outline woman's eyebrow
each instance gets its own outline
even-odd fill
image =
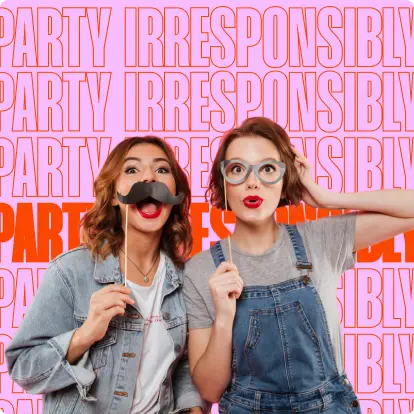
[[[124,163],[128,162],[129,161],[133,161],[142,162],[142,159],[137,157],[127,157],[126,159],[125,157]],[[164,161],[168,163],[170,162],[167,159],[158,157],[159,158],[154,158],[153,161],[155,163],[159,162]]]
[[[166,162],[169,164],[169,161],[167,159],[160,157],[158,158],[154,158],[154,163],[159,162],[165,161]]]
[[[141,159],[140,158],[132,157],[126,157],[124,160],[124,164],[129,161],[136,161],[141,162]]]
[[[266,157],[268,158],[265,158],[261,161],[259,162],[268,161],[279,161],[275,158],[271,157]]]
[[[267,157],[263,159],[262,160],[257,162],[257,164],[258,164],[265,161],[279,161],[275,158],[269,157]],[[240,160],[245,162],[249,164],[250,164],[249,162],[242,157],[235,157],[228,160]]]

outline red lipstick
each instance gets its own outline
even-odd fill
[[[140,204],[136,206],[136,207],[141,216],[146,219],[154,219],[160,216],[163,207],[163,203],[154,203],[148,202],[150,203]]]
[[[251,209],[260,207],[261,203],[262,205],[263,200],[261,197],[257,196],[248,196],[243,199],[243,202],[246,207]]]

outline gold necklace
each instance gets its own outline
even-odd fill
[[[147,283],[149,282],[148,274],[149,274],[154,266],[158,258],[159,254],[158,254],[152,265],[150,269],[147,273],[147,274],[143,273],[140,269],[130,257],[128,255],[127,257],[132,263],[139,271],[144,277],[144,282]],[[125,252],[121,249],[120,249],[124,255],[125,255]]]

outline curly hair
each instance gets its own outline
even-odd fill
[[[182,192],[184,196],[183,201],[178,205],[173,206],[169,217],[163,228],[160,244],[161,249],[168,255],[177,267],[182,268],[192,249],[191,224],[189,218],[189,211],[191,200],[191,192],[187,177],[175,157],[172,148],[159,137],[150,136],[128,138],[119,143],[110,153],[94,183],[94,188],[96,196],[95,202],[91,209],[84,215],[81,221],[82,229],[82,242],[90,251],[93,257],[100,256],[104,259],[110,252],[116,257],[124,242],[124,231],[122,225],[122,220],[119,206],[113,206],[112,201],[115,191],[115,184],[121,172],[126,155],[133,146],[145,143],[157,146],[165,152],[169,161],[176,184],[177,192]]]
[[[291,204],[297,206],[300,202],[303,189],[303,185],[300,181],[297,171],[294,164],[295,155],[292,151],[289,137],[284,129],[270,119],[265,117],[254,117],[246,119],[240,126],[228,131],[222,138],[216,155],[213,164],[209,178],[208,187],[205,194],[206,202],[210,195],[210,203],[214,206],[223,210],[225,209],[224,191],[224,183],[220,167],[221,161],[225,160],[227,150],[230,144],[236,139],[242,137],[262,137],[272,142],[280,153],[281,159],[286,165],[286,170],[283,182],[282,194],[286,196],[280,200],[279,207]]]

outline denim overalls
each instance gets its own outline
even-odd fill
[[[303,242],[296,226],[285,225],[292,242],[297,261],[298,277],[276,284],[264,286],[245,286],[237,304],[233,330],[232,380],[220,401],[219,412],[228,414],[267,413],[303,413],[308,414],[325,413],[334,414],[347,413],[352,414],[361,413],[359,402],[345,373],[339,374],[322,303],[311,277],[312,264],[308,261]],[[210,248],[216,267],[225,259],[221,246],[219,241]]]

